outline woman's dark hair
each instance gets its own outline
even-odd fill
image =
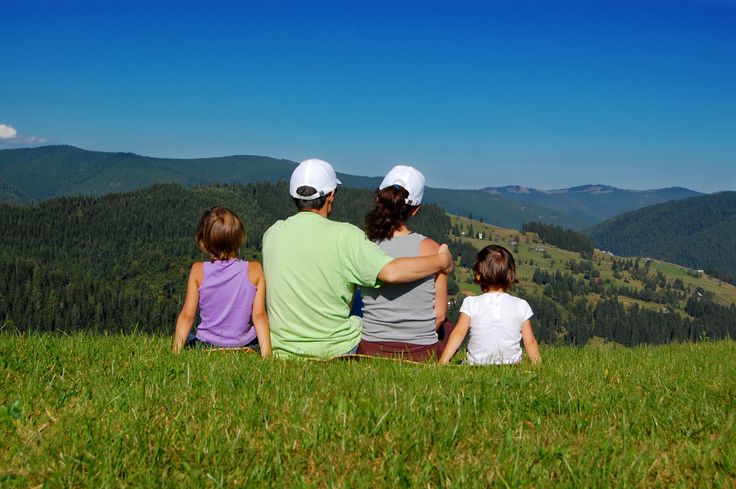
[[[197,244],[201,250],[210,254],[213,260],[225,260],[238,257],[238,251],[245,241],[245,227],[240,218],[232,211],[224,207],[214,207],[204,212],[199,221],[196,231]]]
[[[412,206],[405,203],[409,193],[407,190],[399,186],[390,186],[383,189],[377,190],[375,196],[375,208],[365,216],[365,229],[367,237],[371,240],[378,241],[390,239],[395,231],[401,228],[418,206]]]
[[[478,283],[483,291],[494,289],[508,290],[512,287],[516,280],[515,273],[515,263],[512,254],[504,247],[497,245],[488,245],[478,253],[473,268],[476,283]]]

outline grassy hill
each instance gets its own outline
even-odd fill
[[[575,215],[588,226],[595,224],[628,211],[669,201],[695,196],[700,194],[691,190],[679,187],[637,191],[621,189],[605,185],[586,185],[567,189],[551,190],[540,190],[518,186],[496,187],[490,187],[482,189],[492,194],[543,207],[568,215]]]
[[[516,230],[481,223],[452,215],[452,224],[459,227],[466,234],[456,239],[478,249],[489,244],[500,244],[513,252],[517,264],[518,286],[526,296],[544,296],[544,286],[531,280],[535,271],[540,270],[552,273],[568,273],[587,282],[591,281],[622,288],[645,289],[644,274],[634,274],[626,270],[614,271],[615,264],[626,260],[635,261],[637,257],[620,257],[597,249],[591,260],[585,260],[579,253],[561,249],[544,242],[534,233],[522,233]],[[725,306],[736,304],[736,286],[708,274],[660,260],[638,258],[642,270],[649,261],[647,277],[652,278],[660,273],[664,276],[665,284],[673,284],[678,280],[682,282],[683,290],[689,290],[691,294],[708,294],[718,303]],[[648,310],[660,312],[665,308],[683,316],[688,296],[686,294],[667,304],[622,296],[618,298],[628,304],[636,304]],[[461,290],[476,294],[481,290],[473,283],[469,268],[460,267],[456,272],[458,285]],[[588,293],[583,296],[590,302],[598,302],[601,297],[601,293]],[[571,264],[580,265],[584,263],[591,268],[574,271]],[[475,238],[468,237],[467,233],[472,224]],[[477,239],[477,234],[482,232],[484,239]]]
[[[188,351],[178,357],[169,353],[170,337],[70,335],[4,336],[0,337],[0,483],[4,487],[105,487],[112,486],[219,487],[230,486],[303,487],[671,487],[731,487],[736,484],[736,362],[736,343],[726,342],[630,348],[601,347],[542,347],[542,366],[476,367],[401,364],[381,359],[358,362],[262,361],[257,356],[231,352]]]
[[[736,284],[736,192],[722,192],[717,194],[700,196],[644,208],[624,214],[592,228],[588,232],[597,247],[619,254],[654,257],[711,273]]]

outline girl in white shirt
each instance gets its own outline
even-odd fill
[[[502,246],[488,245],[478,253],[473,269],[475,280],[481,287],[484,293],[478,296],[464,298],[458,321],[439,360],[440,364],[447,364],[460,346],[469,330],[470,336],[467,349],[467,363],[472,365],[495,364],[516,364],[521,361],[522,353],[520,344],[522,340],[526,351],[532,363],[539,363],[541,359],[537,342],[533,332],[530,319],[533,313],[528,303],[524,300],[510,295],[506,293],[516,281],[514,259],[510,252]]]

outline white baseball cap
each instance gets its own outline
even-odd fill
[[[319,159],[308,159],[301,162],[292,173],[290,181],[289,192],[292,197],[302,200],[313,200],[328,194],[337,188],[335,187],[342,182],[336,178],[335,171],[329,163]],[[297,189],[303,186],[310,186],[318,191],[310,196],[302,196],[297,193]]]
[[[410,166],[402,165],[398,165],[393,167],[385,177],[379,186],[379,190],[395,185],[403,188],[407,190],[410,196],[404,202],[409,205],[416,206],[420,205],[423,197],[425,182],[425,178],[422,173]]]

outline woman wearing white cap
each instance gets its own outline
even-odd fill
[[[447,274],[438,274],[406,284],[386,284],[379,288],[362,288],[363,308],[362,337],[358,353],[377,356],[395,356],[415,360],[422,360],[441,355],[444,343],[439,341],[437,332],[445,323],[447,304]],[[386,175],[375,195],[375,207],[366,217],[366,236],[376,242],[383,251],[394,258],[432,255],[438,252],[439,244],[433,240],[410,230],[407,226],[407,220],[418,213],[424,192],[425,177],[412,166],[397,165]],[[444,332],[443,337],[447,338],[450,331]]]

